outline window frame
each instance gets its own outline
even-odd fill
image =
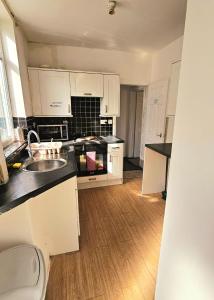
[[[9,122],[9,126],[7,126],[9,135],[8,139],[2,141],[0,136],[0,142],[2,143],[3,147],[4,148],[13,143],[14,141],[14,133],[13,120],[12,111],[10,94],[9,89],[8,79],[6,69],[6,62],[5,62],[3,50],[1,36],[0,37],[0,63],[2,64],[2,68],[3,86],[4,92],[6,95],[7,114],[6,117],[8,117],[11,119],[7,122]]]

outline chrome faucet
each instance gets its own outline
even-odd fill
[[[28,151],[30,159],[31,157],[32,159],[33,155],[31,147],[31,139],[30,141],[31,137],[31,134],[34,134],[36,137],[38,143],[40,143],[40,138],[36,131],[32,130],[30,130],[27,135],[27,140],[29,149]]]

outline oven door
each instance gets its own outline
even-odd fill
[[[75,153],[78,171],[78,176],[89,176],[96,175],[107,174],[107,144],[83,144],[81,145],[75,145]]]

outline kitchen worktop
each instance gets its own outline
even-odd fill
[[[71,151],[72,149],[69,151],[65,150],[61,156],[67,160],[67,164],[65,167],[48,172],[40,173],[28,172],[21,170],[11,170],[10,175],[9,181],[7,184],[0,186],[0,214],[9,210],[23,203],[29,199],[38,195],[72,177],[77,175],[75,156],[74,151]]]
[[[124,143],[124,140],[121,139],[115,136],[100,136],[99,139],[101,139],[105,142],[109,144],[118,143]]]
[[[80,141],[80,139],[72,140],[67,141],[63,142],[63,145],[75,145],[85,143],[96,143],[94,144],[98,143],[96,142],[109,144],[120,143],[124,143],[124,140],[121,139],[115,136],[98,136],[88,140],[86,138],[85,142],[84,140]],[[82,139],[84,139],[83,137]]]
[[[162,155],[167,157],[170,158],[171,156],[172,143],[161,143],[157,144],[147,144],[145,145],[146,147],[159,153]]]

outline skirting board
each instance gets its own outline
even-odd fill
[[[115,185],[123,184],[123,179],[114,179],[116,180],[100,181],[94,182],[78,183],[78,190],[93,188],[106,186]]]

